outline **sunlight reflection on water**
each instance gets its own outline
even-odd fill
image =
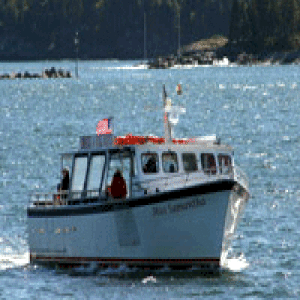
[[[90,62],[80,62],[79,80],[20,80],[0,81],[1,100],[0,113],[0,176],[0,223],[2,234],[0,253],[0,269],[4,270],[1,279],[5,281],[5,290],[0,296],[4,298],[50,298],[96,299],[100,297],[110,299],[200,299],[208,295],[210,299],[281,298],[300,298],[299,281],[299,258],[300,246],[299,233],[300,185],[299,181],[300,163],[298,152],[300,145],[299,131],[300,97],[300,86],[296,78],[300,78],[299,66],[216,68],[212,67],[176,70],[144,70],[131,67],[135,62]],[[167,90],[174,100],[174,104],[185,105],[186,111],[174,131],[178,137],[218,134],[223,142],[234,146],[235,160],[249,176],[251,197],[238,227],[237,239],[232,244],[232,256],[223,263],[223,268],[229,272],[218,278],[159,279],[157,284],[144,285],[140,282],[105,279],[101,277],[76,279],[47,271],[28,271],[32,280],[20,280],[29,261],[26,228],[26,208],[28,201],[28,193],[37,187],[44,190],[55,187],[59,179],[59,153],[78,147],[78,137],[95,133],[96,123],[104,117],[115,116],[115,134],[153,134],[158,136],[163,134],[163,114],[158,110],[162,105],[161,98],[162,84],[166,84]],[[1,65],[2,70],[15,71],[21,68],[36,72],[53,65],[71,70],[75,64],[70,61],[55,62],[5,63]],[[184,92],[181,98],[175,96],[175,87],[180,81]],[[10,242],[6,243],[3,237],[9,237]],[[14,270],[13,274],[5,270]]]

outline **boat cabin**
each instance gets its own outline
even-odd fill
[[[69,189],[54,194],[53,198],[46,201],[34,201],[36,205],[54,204],[59,205],[66,204],[71,205],[142,197],[198,184],[202,182],[215,181],[221,179],[228,179],[233,177],[233,163],[232,148],[219,142],[216,137],[174,140],[170,143],[164,143],[163,138],[149,137],[136,137],[128,136],[116,138],[110,134],[98,136],[81,137],[80,147],[79,151],[62,154],[62,169],[68,167],[70,175]],[[125,182],[126,188],[122,195],[116,199],[112,184],[115,174],[117,170],[121,171],[121,175]]]

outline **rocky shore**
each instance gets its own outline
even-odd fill
[[[226,37],[216,35],[208,39],[203,39],[181,47],[180,51],[180,55],[174,54],[157,56],[148,61],[148,67],[155,69],[159,68],[164,69],[184,65],[192,66],[203,65],[224,65],[228,64],[245,65],[255,65],[296,64],[300,64],[300,50],[288,51],[275,51],[269,49],[261,53],[250,53],[235,45],[229,45],[229,41]],[[33,44],[27,43],[16,36],[12,35],[9,40],[7,36],[0,43],[0,60],[5,61],[16,61],[58,59],[68,58],[70,59],[76,59],[77,55],[74,49],[61,49],[58,54],[53,52],[51,47],[47,50],[35,49]],[[109,58],[130,59],[138,59],[138,56],[134,56],[134,51],[127,50],[128,54],[123,56],[116,50],[117,52],[110,53],[111,49],[109,46],[105,47],[95,47],[92,53],[83,55],[83,53],[89,53],[83,44],[81,44],[78,59],[105,59]],[[31,78],[72,78],[71,72],[60,70],[53,70],[49,69],[39,73],[20,72],[8,74],[0,74],[0,79]],[[148,57],[152,57],[149,53]]]
[[[214,38],[198,41],[182,48],[179,55],[160,56],[153,60],[149,61],[149,68],[157,69],[156,68],[162,69],[180,66],[216,65],[228,65],[232,64],[239,65],[267,65],[300,64],[300,50],[288,51],[281,51],[283,52],[269,50],[261,53],[247,53],[242,49],[228,44],[228,39],[224,37],[212,37]]]
[[[71,72],[63,69],[59,69],[57,70],[53,67],[49,69],[45,69],[42,73],[31,73],[27,71],[23,72],[12,73],[8,73],[0,74],[0,79],[25,79],[50,78],[72,78],[72,76]]]

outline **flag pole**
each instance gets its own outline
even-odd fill
[[[111,123],[110,127],[111,129],[111,134],[114,135],[114,117],[112,116],[108,118],[112,121],[110,121]]]

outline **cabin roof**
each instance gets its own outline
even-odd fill
[[[102,151],[123,149],[121,151],[132,151],[135,149],[152,151],[175,150],[201,150],[199,149],[214,151],[233,151],[232,147],[225,144],[221,144],[220,140],[215,135],[190,138],[172,139],[172,143],[165,143],[165,139],[163,137],[149,136],[134,136],[131,134],[124,136],[115,136],[111,134],[104,135],[100,135],[84,136],[80,138],[79,150],[61,154],[65,157],[69,155]]]

